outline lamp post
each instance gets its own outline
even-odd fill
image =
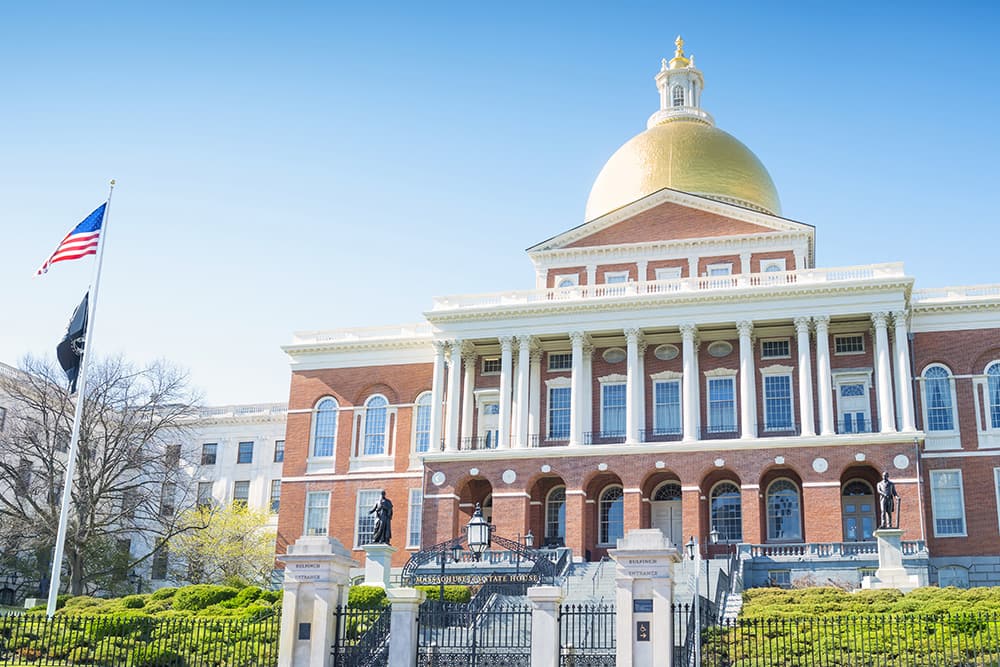
[[[481,505],[477,503],[472,517],[466,527],[466,540],[475,560],[477,561],[481,560],[482,554],[489,548],[490,542],[490,526],[485,520],[482,514]]]
[[[129,583],[135,587],[135,591],[136,595],[141,593],[141,586],[142,582],[141,577],[137,574],[135,570],[131,570],[126,577]]]
[[[439,603],[443,604],[445,601],[444,586],[445,568],[448,557],[448,550],[442,548],[438,555],[440,568],[439,589]],[[453,562],[458,562],[461,557],[461,548],[460,544],[455,544],[451,550],[451,557]]]
[[[694,665],[701,665],[701,629],[700,606],[700,577],[701,555],[698,542],[692,534],[690,539],[685,545],[689,559],[695,561],[694,580],[694,595],[693,612],[695,616],[694,623],[695,660]]]

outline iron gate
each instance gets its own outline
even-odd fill
[[[573,604],[561,606],[559,618],[560,634],[560,667],[616,667],[616,645],[615,608],[614,604],[601,604]]]
[[[338,606],[334,612],[335,628],[332,652],[334,667],[384,667],[388,662],[388,651],[391,611],[390,607],[372,610]]]
[[[418,619],[418,667],[530,667],[531,611],[529,606],[521,603],[499,602],[487,605],[477,610],[477,605],[457,603],[441,603],[435,600],[421,604]]]

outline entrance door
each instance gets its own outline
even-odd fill
[[[684,544],[683,540],[681,494],[680,484],[669,482],[657,488],[651,501],[651,526],[658,529],[676,546]]]
[[[875,513],[876,507],[875,498],[871,486],[861,480],[854,480],[843,486],[842,498],[843,538],[845,542],[872,540],[876,517]]]
[[[869,413],[869,399],[867,390],[863,383],[853,383],[849,384],[840,384],[838,402],[840,423],[837,432],[842,433],[865,433],[873,431]]]
[[[498,447],[499,425],[499,403],[496,401],[484,401],[480,407],[480,413],[478,423],[478,428],[477,449],[494,449]]]

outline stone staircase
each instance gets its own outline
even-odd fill
[[[605,602],[612,603],[615,598],[615,588],[614,579],[615,565],[613,561],[608,561],[589,563],[574,563],[571,568],[563,583],[564,603],[573,604]]]

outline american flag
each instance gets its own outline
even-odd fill
[[[51,265],[57,262],[78,259],[88,255],[96,254],[98,246],[100,233],[107,203],[104,203],[79,224],[63,239],[55,250],[36,272],[36,277],[46,273]]]

